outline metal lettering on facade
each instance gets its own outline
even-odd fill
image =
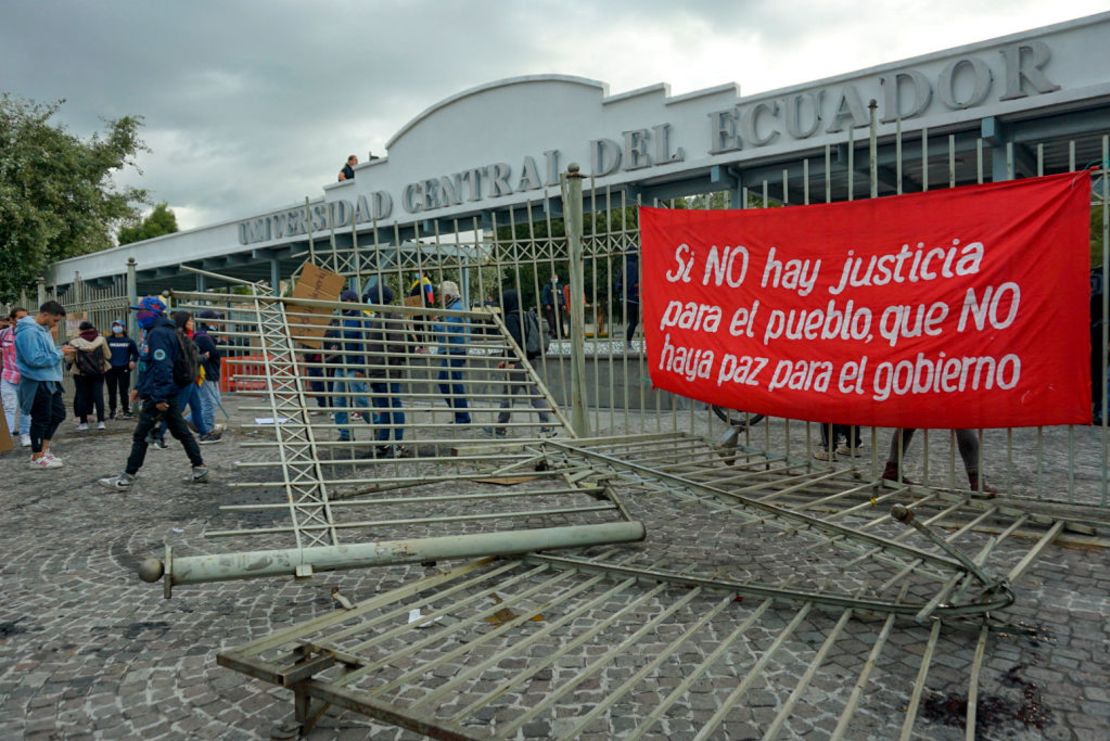
[[[954,56],[938,69],[935,64],[927,72],[912,68],[887,72],[876,77],[790,93],[779,97],[761,97],[708,113],[704,154],[709,157],[810,139],[868,125],[867,103],[872,97],[878,101],[880,121],[885,124],[977,108],[989,102],[1001,102],[1058,91],[1061,87],[1044,72],[1052,56],[1046,42],[1035,39],[1014,43],[991,52]],[[403,212],[412,215],[483,202],[558,186],[560,170],[568,160],[560,149],[553,148],[509,162],[497,161],[409,182],[396,194]],[[356,201],[328,200],[240,222],[239,243],[251,244],[388,219],[394,214],[394,195],[384,189],[357,196]],[[589,140],[586,148],[591,178],[603,178],[687,161],[687,151],[675,143],[675,126],[668,121],[624,130]]]

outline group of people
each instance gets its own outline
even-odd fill
[[[375,456],[391,459],[406,454],[403,444],[406,419],[401,391],[407,362],[413,354],[426,354],[429,345],[436,345],[441,358],[435,382],[457,425],[473,425],[467,390],[466,368],[471,326],[466,316],[444,312],[426,331],[409,326],[409,322],[387,308],[394,300],[394,292],[381,281],[373,281],[361,297],[363,304],[377,305],[372,315],[367,315],[356,291],[349,288],[341,293],[341,302],[350,304],[327,332],[322,353],[307,356],[311,386],[321,407],[331,407],[340,442],[352,441],[352,413],[375,428]],[[505,360],[505,394],[500,404],[496,425],[484,431],[498,437],[505,436],[514,395],[527,392],[526,374],[521,362],[512,353]],[[441,308],[451,312],[467,310],[457,283],[446,279],[437,286],[420,274],[409,288],[409,296],[420,296],[424,305],[431,306],[438,294]],[[523,350],[526,346],[525,325],[516,292],[510,289],[503,292],[501,302],[508,332]],[[551,418],[543,398],[530,399],[546,431]],[[526,355],[533,360],[539,353],[533,350]]]
[[[2,400],[7,426],[23,447],[31,447],[30,467],[37,469],[57,469],[65,464],[51,450],[51,444],[66,415],[62,374],[71,372],[75,388],[73,409],[78,431],[85,432],[94,413],[97,429],[105,429],[104,385],[108,386],[107,419],[133,419],[132,403],[138,413],[130,454],[122,474],[99,480],[101,485],[117,491],[129,490],[150,446],[165,448],[164,435],[166,429],[183,444],[192,466],[189,481],[204,481],[209,476],[198,446],[220,441],[223,427],[214,421],[220,404],[219,381],[221,351],[204,320],[217,318],[216,312],[201,312],[199,327],[188,312],[177,312],[169,319],[165,304],[157,297],[146,297],[135,307],[142,336],[138,344],[130,337],[122,320],[112,321],[110,335],[102,335],[90,321],[80,323],[77,334],[58,347],[54,336],[67,311],[56,301],[43,302],[35,316],[19,306],[9,313],[7,325],[0,333],[2,360]],[[137,387],[131,390],[131,373],[138,369]],[[194,439],[190,423],[200,437]]]

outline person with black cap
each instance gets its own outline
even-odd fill
[[[186,481],[192,483],[207,482],[209,472],[205,465],[198,446],[175,403],[180,388],[174,379],[174,362],[184,350],[178,338],[175,324],[164,316],[165,304],[156,297],[144,297],[137,307],[139,324],[146,332],[140,352],[138,385],[131,398],[138,400],[139,418],[132,437],[132,447],[123,472],[115,476],[99,479],[98,483],[105,488],[115,491],[129,491],[144,461],[148,446],[147,436],[164,419],[171,434],[182,443],[192,468]]]
[[[122,411],[122,418],[132,418],[128,400],[131,380],[131,371],[135,368],[138,358],[138,349],[136,343],[128,336],[125,324],[119,319],[113,321],[111,326],[112,334],[106,341],[111,354],[110,361],[111,366],[106,375],[109,404],[109,419],[116,419],[117,408]]]
[[[104,399],[103,390],[106,371],[111,367],[111,352],[105,339],[90,321],[82,321],[79,326],[79,334],[67,343],[76,349],[72,365],[72,369],[75,386],[74,413],[78,418],[77,431],[88,431],[88,418],[95,408],[98,430],[105,430]]]
[[[395,458],[402,454],[401,444],[404,436],[405,415],[401,395],[401,380],[404,374],[406,343],[402,317],[378,308],[369,324],[367,332],[367,371],[376,411],[373,422],[377,429],[375,437],[377,441],[376,458]],[[393,301],[394,295],[389,287],[379,281],[372,284],[364,297],[365,303],[386,306]]]

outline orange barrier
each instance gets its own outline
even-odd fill
[[[264,390],[266,386],[264,378],[266,357],[262,355],[244,355],[246,356],[225,357],[221,358],[220,389],[222,393],[227,393],[239,391],[255,391]]]

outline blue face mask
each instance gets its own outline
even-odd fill
[[[122,334],[124,331],[124,327],[120,325],[112,325],[112,332],[115,334]]]

